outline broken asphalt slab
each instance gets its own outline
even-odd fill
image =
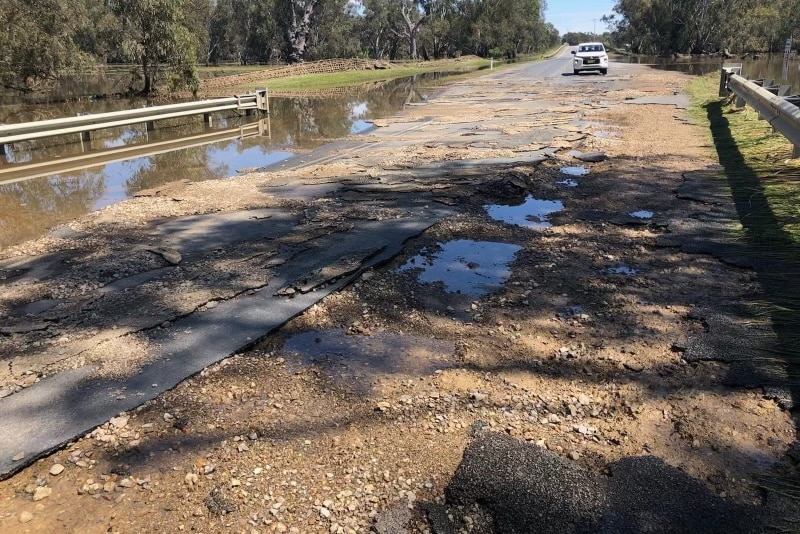
[[[388,260],[400,252],[407,240],[418,235],[452,212],[446,208],[421,206],[408,209],[406,218],[381,221],[366,221],[349,231],[325,236],[293,257],[291,261],[276,266],[274,275],[263,289],[220,302],[215,308],[191,314],[174,322],[167,329],[146,331],[156,353],[149,363],[130,376],[107,378],[97,376],[95,366],[86,366],[53,375],[26,389],[0,400],[0,478],[7,478],[33,461],[122,412],[132,409],[168,390],[209,365],[253,344],[316,302],[352,281],[364,270]],[[318,276],[327,269],[336,279]]]

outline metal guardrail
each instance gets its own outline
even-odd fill
[[[788,96],[792,86],[782,86],[774,85],[771,80],[748,80],[741,76],[741,65],[726,65],[721,69],[720,86],[720,96],[726,96],[732,92],[738,97],[736,105],[740,107],[747,104],[756,110],[761,118],[767,121],[776,130],[785,136],[794,145],[793,158],[800,157],[800,101],[800,96]]]
[[[228,140],[260,136],[271,138],[271,126],[269,116],[250,124],[187,136],[176,139],[145,143],[87,152],[87,153],[59,158],[41,162],[28,162],[0,167],[0,185],[6,185],[41,177],[73,172],[114,162],[150,156],[173,151],[197,147]]]
[[[11,143],[69,134],[81,134],[84,141],[89,132],[102,129],[141,123],[148,123],[148,129],[152,129],[155,120],[166,119],[200,114],[207,115],[215,112],[241,110],[248,112],[256,110],[269,113],[269,102],[268,93],[265,89],[239,96],[167,105],[104,113],[83,115],[79,116],[15,124],[0,125],[0,154],[5,153],[5,146]]]

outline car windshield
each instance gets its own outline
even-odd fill
[[[600,52],[604,51],[602,45],[584,45],[586,46],[581,46],[579,50],[581,52]]]

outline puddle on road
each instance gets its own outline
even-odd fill
[[[649,211],[643,210],[633,212],[629,213],[630,216],[641,219],[649,219],[653,217],[654,213]]]
[[[626,266],[616,266],[618,267],[613,267],[606,269],[606,273],[611,274],[618,274],[622,275],[631,276],[636,275],[638,271],[632,267]]]
[[[548,215],[564,210],[563,202],[537,199],[529,195],[522,204],[516,205],[502,205],[500,204],[483,206],[489,216],[496,220],[502,221],[507,223],[529,228],[548,228],[552,226],[548,219]]]
[[[566,186],[567,187],[577,187],[579,184],[576,180],[568,179],[565,180],[557,182],[557,184]]]
[[[409,271],[419,271],[418,278],[421,283],[443,283],[445,290],[449,292],[475,296],[485,295],[500,288],[510,275],[509,265],[514,259],[515,255],[522,247],[513,244],[466,240],[454,240],[446,243],[439,243],[433,247],[423,249],[420,254],[412,258],[398,270],[402,272]]]
[[[429,375],[450,365],[449,358],[454,352],[454,342],[427,338],[382,332],[367,336],[349,335],[342,328],[320,331],[303,332],[292,337],[285,342],[279,354],[290,361],[294,359],[304,365],[316,365],[322,368],[334,382],[367,395],[377,382],[388,376],[416,378]]]
[[[586,167],[582,166],[569,166],[560,168],[560,173],[570,176],[583,176],[588,175],[590,171]]]

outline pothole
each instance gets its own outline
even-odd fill
[[[474,296],[485,295],[500,288],[510,275],[509,265],[514,259],[515,255],[522,247],[512,244],[493,242],[466,240],[455,240],[444,243],[438,243],[434,246],[424,248],[419,255],[412,258],[398,270],[402,272],[417,271],[418,280],[422,283],[442,283],[445,291]]]
[[[649,219],[653,217],[654,213],[650,211],[642,210],[641,210],[629,213],[630,216],[641,219]]]
[[[523,203],[516,205],[507,205],[497,204],[484,206],[489,216],[496,220],[515,225],[530,228],[547,228],[552,226],[548,218],[550,214],[562,211],[565,208],[562,201],[543,200],[528,196]]]
[[[638,271],[632,267],[626,266],[615,266],[617,267],[612,267],[605,270],[606,273],[611,274],[618,274],[622,275],[631,276],[636,275]]]
[[[585,176],[591,172],[584,166],[568,166],[566,167],[561,167],[559,171],[562,175],[563,174],[570,176]]]

